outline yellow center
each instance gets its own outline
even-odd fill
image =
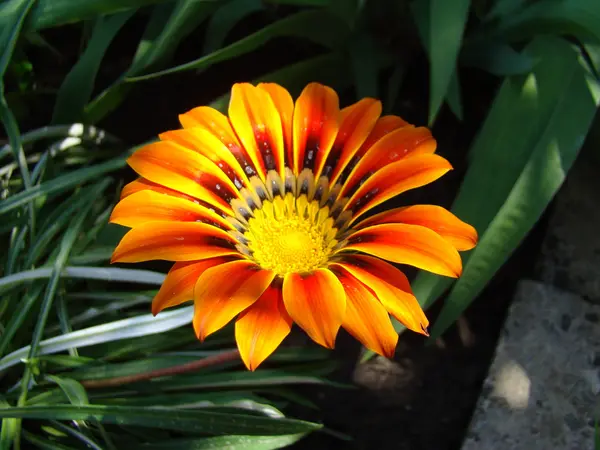
[[[254,211],[254,216],[248,220],[248,228],[244,235],[248,241],[247,245],[257,263],[265,269],[272,270],[280,276],[290,273],[300,273],[309,272],[325,265],[331,253],[332,249],[337,243],[335,237],[337,232],[328,207],[320,207],[317,201],[309,202],[305,194],[297,199],[289,192],[284,198],[275,197],[273,201],[263,201],[261,208]]]

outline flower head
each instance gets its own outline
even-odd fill
[[[436,180],[452,168],[445,159],[435,154],[436,144],[428,128],[412,126],[397,116],[381,116],[381,102],[367,98],[340,110],[336,93],[324,85],[310,83],[294,103],[288,91],[275,84],[234,84],[227,116],[209,107],[197,107],[179,117],[183,128],[161,134],[160,140],[135,152],[127,162],[141,177],[126,186],[110,220],[131,228],[114,251],[113,262],[136,262],[159,259],[175,262],[152,305],[153,314],[192,299],[195,304],[193,326],[200,341],[237,317],[234,329],[243,362],[252,371],[279,346],[295,322],[316,342],[331,349],[341,326],[368,348],[389,357],[393,355],[398,338],[390,320],[389,313],[414,332],[427,334],[427,319],[412,292],[406,276],[391,263],[407,264],[445,276],[458,277],[463,267],[458,251],[472,248],[478,239],[474,229],[440,206],[418,205],[388,210],[375,215],[366,214],[390,198]]]

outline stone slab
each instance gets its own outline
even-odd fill
[[[580,296],[534,281],[524,280],[519,283],[514,301],[502,332],[497,350],[463,446],[463,450],[593,450],[595,420],[600,418],[600,306],[584,301]]]

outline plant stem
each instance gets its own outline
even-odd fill
[[[139,374],[103,379],[82,381],[81,384],[87,388],[101,388],[118,386],[165,376],[170,376],[197,371],[198,370],[236,360],[239,358],[239,351],[236,349],[221,353],[217,355],[207,357],[199,360],[176,366],[154,370],[149,372]]]

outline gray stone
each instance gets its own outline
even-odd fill
[[[600,304],[600,239],[597,228],[600,224],[600,208],[598,208],[598,193],[600,193],[600,160],[597,146],[589,145],[583,149],[556,198],[548,229],[536,267],[537,276],[544,282],[580,295],[586,300]]]
[[[589,319],[600,315],[600,306],[584,301],[581,297],[534,281],[524,280],[518,284],[516,296],[503,330],[490,371],[473,417],[463,450],[593,450],[594,422],[600,415],[600,367],[597,361],[600,350],[600,321]]]

